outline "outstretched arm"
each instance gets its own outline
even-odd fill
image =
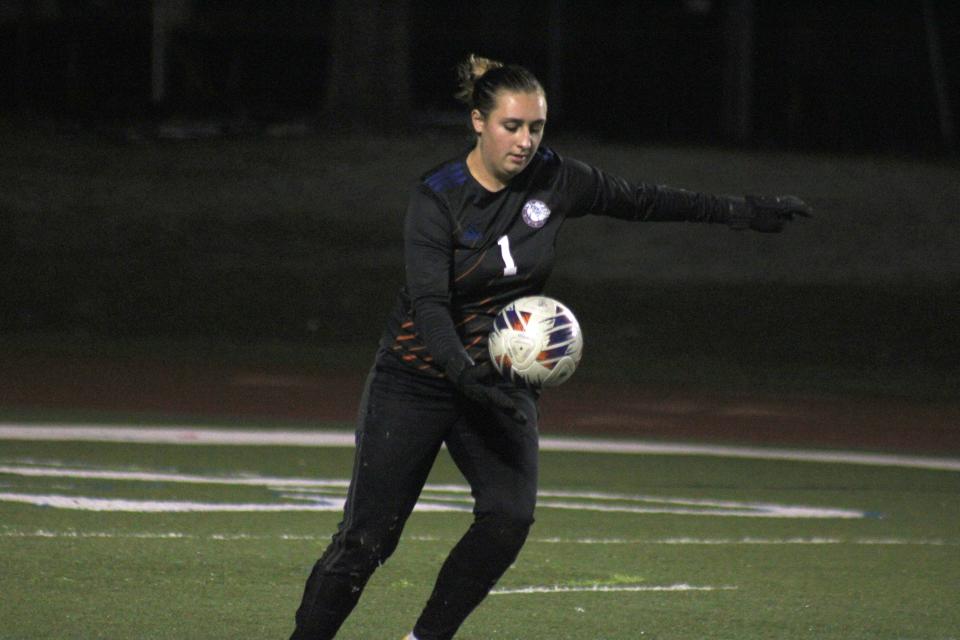
[[[592,214],[637,221],[723,223],[736,230],[750,229],[761,232],[781,232],[786,222],[798,216],[809,217],[812,213],[811,208],[797,196],[734,196],[706,194],[667,186],[633,183],[578,161],[567,159],[565,163],[567,185],[581,198],[575,215]]]

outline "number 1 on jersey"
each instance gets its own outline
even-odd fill
[[[510,246],[509,239],[506,235],[499,237],[498,241],[501,251],[501,255],[505,265],[503,272],[503,276],[512,276],[517,274],[517,268],[515,262],[510,252]]]

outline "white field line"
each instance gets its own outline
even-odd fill
[[[678,498],[648,495],[633,495],[614,493],[586,492],[579,492],[548,490],[540,490],[537,495],[541,498],[586,499],[605,501],[641,501],[645,503],[677,505],[723,509],[741,509],[745,507],[755,510],[782,509],[784,505],[773,503],[746,502],[712,499]],[[807,507],[794,507],[802,509]],[[822,510],[818,506],[817,510]],[[845,512],[849,510],[839,510]]]
[[[59,494],[31,494],[7,492],[0,492],[0,501],[71,510],[99,512],[165,513],[262,512],[342,512],[345,499],[331,499],[278,503],[238,503],[165,500],[139,500],[65,495]],[[732,509],[710,511],[685,508],[616,506],[582,503],[561,503],[552,502],[539,504],[539,508],[548,508],[568,510],[655,515],[683,515],[709,517],[836,519],[862,519],[867,516],[862,512],[849,510],[780,506],[764,510]],[[420,500],[415,507],[416,512],[470,512],[469,504],[461,505]]]
[[[711,510],[677,507],[644,507],[624,505],[546,501],[538,501],[537,506],[541,508],[612,513],[691,515],[719,517],[770,518],[819,518],[862,519],[868,517],[866,513],[848,509],[775,505],[767,505],[762,508],[753,508],[745,503],[738,509],[728,508]]]
[[[137,500],[58,495],[44,495],[9,493],[0,493],[0,502],[10,502],[30,504],[37,506],[74,510],[98,512],[175,513],[244,512],[342,512],[345,500],[326,500],[321,502],[305,503],[227,503],[181,501]],[[444,512],[469,510],[465,508],[447,505],[418,503],[416,510],[421,511]]]
[[[635,545],[640,546],[651,545],[700,546],[787,546],[791,545],[802,546],[841,545],[886,546],[922,546],[945,547],[960,546],[960,540],[876,538],[864,538],[850,539],[817,537],[809,538],[759,538],[753,537],[731,538],[703,538],[680,537],[676,538],[646,539],[611,538],[530,538],[527,543],[587,545]]]
[[[550,594],[571,593],[597,593],[620,592],[693,592],[737,590],[737,586],[696,586],[683,583],[671,585],[660,586],[652,585],[604,585],[568,586],[559,585],[551,586],[534,586],[515,588],[501,588],[490,591],[490,595]]]
[[[821,546],[828,545],[960,547],[960,540],[877,538],[857,538],[851,539],[814,537],[810,538],[698,538],[682,537],[678,538],[644,539],[605,538],[530,538],[526,544],[564,544],[594,546],[612,545],[635,546],[669,545],[680,546]],[[0,538],[41,539],[134,539],[236,541],[265,541],[274,540],[300,542],[323,541],[329,540],[329,534],[286,534],[264,535],[224,533],[197,534],[173,531],[163,532],[122,532],[100,531],[56,531],[44,529],[24,530],[0,529]],[[456,541],[433,536],[405,536],[404,541],[426,543],[445,543]]]
[[[67,478],[87,480],[108,480],[138,482],[154,482],[240,486],[248,486],[286,489],[290,487],[328,488],[332,487],[346,490],[350,482],[346,479],[314,479],[253,476],[225,476],[135,471],[79,469],[50,466],[34,466],[0,465],[0,473],[28,477]]]
[[[296,446],[305,447],[354,447],[354,433],[344,431],[271,431],[203,429],[188,426],[174,427],[108,427],[93,425],[63,426],[38,424],[28,426],[10,423],[0,423],[0,440],[51,441],[82,441],[190,445]],[[893,454],[708,445],[637,441],[546,437],[541,439],[541,451],[570,451],[575,452],[643,455],[706,456],[714,457],[885,466],[951,471],[960,471],[960,459]]]
[[[769,503],[756,503],[723,501],[689,500],[678,498],[652,498],[645,496],[603,495],[590,492],[589,497],[602,501],[614,501],[651,502],[666,505],[687,505],[696,504],[699,508],[689,508],[681,506],[667,506],[657,507],[577,502],[566,502],[554,500],[538,500],[538,508],[615,513],[689,515],[724,517],[758,517],[863,519],[868,515],[861,511],[837,508],[792,506]],[[465,494],[460,497],[430,495],[426,490],[421,496],[421,502],[432,503],[438,502],[473,504],[473,499]],[[292,492],[279,494],[285,499],[311,501],[316,500],[318,494],[314,492]],[[561,492],[568,497],[578,497],[575,492]],[[542,491],[537,493],[540,498],[552,492]]]
[[[246,503],[240,504],[182,501],[134,500],[53,494],[0,493],[0,502],[13,502],[65,509],[96,511],[152,512],[229,512],[340,511],[344,505],[344,496],[331,494],[330,488],[345,490],[348,484],[346,480],[237,476],[216,476],[138,471],[74,469],[50,465],[0,465],[0,474],[24,477],[156,483],[181,483],[265,487],[293,503]],[[724,501],[613,493],[540,490],[539,508],[635,514],[662,514],[719,517],[847,519],[861,519],[869,516],[861,510],[731,501]],[[464,485],[427,485],[416,507],[417,511],[462,511],[470,509],[470,488]]]
[[[47,425],[39,424],[27,426],[8,423],[0,423],[0,440],[96,442],[190,445],[288,446],[317,447],[354,447],[355,441],[353,432],[337,431],[272,431],[204,429],[187,426],[157,427],[86,425],[66,426]]]

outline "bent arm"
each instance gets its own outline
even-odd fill
[[[405,218],[404,238],[406,285],[413,312],[414,325],[435,363],[455,380],[461,370],[473,363],[466,351],[456,331],[450,308],[451,294],[450,284],[453,265],[452,222],[443,205],[422,188],[418,188],[411,198]]]

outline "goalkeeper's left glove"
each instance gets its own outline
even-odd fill
[[[501,389],[496,386],[493,369],[489,362],[476,364],[467,358],[455,358],[446,366],[446,374],[461,394],[471,400],[495,410],[503,412],[518,424],[522,425],[526,423],[526,417],[514,401]]]

